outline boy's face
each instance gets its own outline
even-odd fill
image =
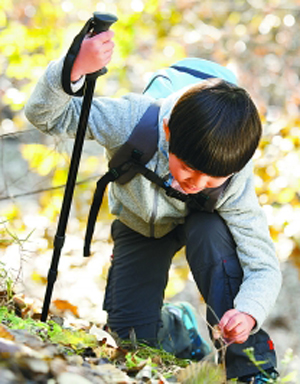
[[[201,191],[206,188],[215,188],[221,186],[231,175],[224,177],[216,177],[210,176],[192,168],[191,168],[181,160],[173,154],[169,152],[169,166],[170,172],[175,179],[179,184],[183,191],[189,194],[195,194]],[[170,133],[168,126],[168,119],[163,119],[163,125],[167,140],[169,140]]]
[[[188,194],[195,194],[201,191],[206,188],[215,188],[221,186],[231,175],[224,177],[213,177],[191,168],[173,154],[169,152],[169,166],[170,172],[175,179],[183,190],[185,192]]]

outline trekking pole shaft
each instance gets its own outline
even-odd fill
[[[106,68],[103,68],[96,72],[86,76],[84,95],[79,122],[72,153],[70,166],[64,195],[56,233],[54,241],[54,249],[50,268],[48,274],[48,281],[42,311],[41,320],[46,321],[51,300],[52,293],[57,274],[58,264],[65,238],[65,234],[71,206],[78,170],[80,162],[83,145],[94,91],[97,77],[106,73]],[[106,31],[113,23],[117,21],[116,17],[112,15],[95,12],[92,19],[87,23],[87,29],[85,33],[89,30],[94,35]],[[75,51],[71,50],[71,55],[74,60],[74,52],[78,54],[80,48],[80,44],[76,46]],[[71,59],[71,67],[69,67],[67,73],[70,74],[74,61]],[[81,36],[80,42],[86,36]],[[68,76],[68,82],[71,80]]]
[[[68,220],[75,186],[82,150],[87,127],[87,123],[96,81],[97,80],[87,81],[78,128],[72,153],[69,171],[64,195],[56,233],[54,241],[54,248],[51,265],[48,274],[48,282],[45,295],[41,318],[41,321],[45,322],[48,314],[53,288],[57,277],[57,270],[62,247],[64,243],[66,228]]]

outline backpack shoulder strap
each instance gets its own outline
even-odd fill
[[[149,162],[157,150],[159,134],[158,131],[158,119],[160,107],[160,104],[157,102],[150,105],[132,132],[128,139],[117,151],[109,162],[109,169],[113,172],[117,170],[124,164],[134,160],[144,165]],[[133,178],[137,172],[134,167],[129,167],[126,171],[118,176],[115,180],[120,184],[125,184]]]
[[[150,161],[157,149],[158,141],[158,120],[160,107],[159,103],[153,103],[148,108],[138,123],[134,128],[129,138],[117,151],[109,162],[109,170],[98,180],[89,213],[85,237],[84,244],[84,256],[91,256],[90,247],[99,210],[101,206],[105,190],[108,184],[114,180],[121,184],[125,184],[129,181],[139,172],[139,168],[135,166],[137,164],[143,167]]]

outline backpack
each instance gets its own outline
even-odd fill
[[[152,97],[158,101],[151,104],[133,130],[127,141],[122,145],[109,162],[108,166],[109,170],[98,180],[89,214],[84,244],[84,256],[89,256],[91,242],[98,214],[106,187],[110,182],[115,181],[122,185],[128,182],[138,173],[140,173],[149,180],[165,190],[167,195],[184,202],[192,209],[203,210],[210,212],[214,210],[215,203],[225,187],[228,183],[223,184],[221,187],[208,189],[193,195],[184,194],[171,187],[167,182],[145,166],[151,159],[157,150],[158,138],[158,121],[160,106],[159,99],[165,98],[175,92],[209,78],[221,78],[230,83],[236,84],[236,77],[229,69],[211,61],[195,58],[187,58],[177,62],[168,68],[159,70],[152,75],[143,93]],[[147,137],[146,141],[143,139]]]

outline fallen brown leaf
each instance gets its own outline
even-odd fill
[[[61,312],[63,313],[67,311],[69,311],[75,316],[79,318],[78,307],[73,305],[66,300],[62,300],[56,299],[58,300],[53,301],[54,306]]]
[[[6,339],[9,340],[14,340],[15,338],[12,333],[11,333],[7,327],[2,324],[0,326],[0,338]]]

